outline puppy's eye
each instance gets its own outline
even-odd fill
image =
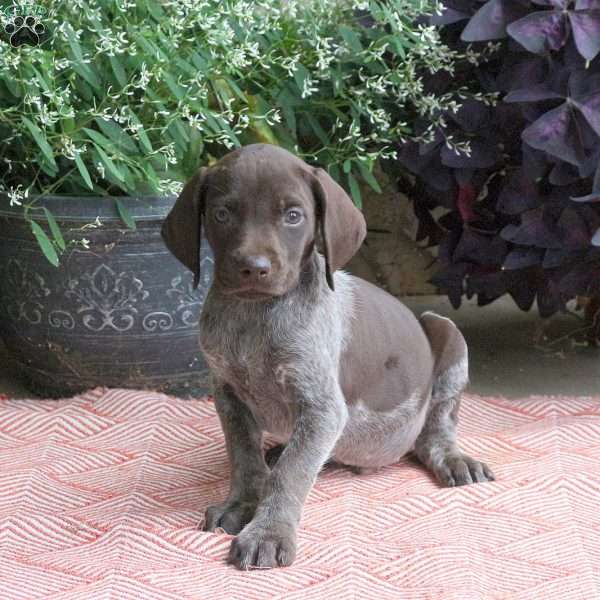
[[[222,208],[218,208],[213,211],[213,216],[216,221],[220,223],[226,223],[229,219],[229,212],[226,208],[220,207]]]
[[[289,224],[295,225],[301,222],[303,217],[302,212],[296,209],[291,209],[286,212],[285,217],[285,222]]]

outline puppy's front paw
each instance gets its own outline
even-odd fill
[[[282,523],[266,525],[250,523],[233,541],[229,551],[228,562],[240,569],[248,569],[253,567],[264,568],[271,568],[279,566],[290,566],[294,560],[296,553],[296,533],[294,527]]]
[[[441,462],[434,467],[434,473],[442,485],[449,487],[464,485],[495,480],[494,475],[487,465],[468,456],[462,453],[454,453],[445,455]]]
[[[204,531],[213,531],[219,527],[223,528],[227,533],[234,535],[238,534],[246,524],[252,520],[257,506],[257,502],[232,501],[208,507],[205,514]]]

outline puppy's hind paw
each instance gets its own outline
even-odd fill
[[[436,477],[443,486],[450,487],[459,486],[490,481],[494,481],[495,477],[490,469],[486,464],[476,460],[462,453],[453,453],[445,456],[441,462],[434,466],[433,470]]]

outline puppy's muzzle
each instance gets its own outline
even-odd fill
[[[272,265],[270,259],[263,255],[251,255],[245,256],[242,259],[235,261],[239,270],[239,278],[242,285],[264,285],[269,282],[272,269]]]

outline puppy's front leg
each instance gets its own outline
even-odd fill
[[[269,473],[262,451],[262,433],[248,407],[238,399],[229,386],[217,382],[214,388],[215,405],[224,433],[231,474],[230,490],[227,499],[221,504],[209,507],[206,512],[204,530],[213,532],[216,527],[221,527],[231,534],[237,534],[253,517]]]
[[[329,378],[325,385],[311,386],[310,390],[295,390],[296,419],[292,435],[270,474],[264,488],[264,492],[253,519],[232,543],[228,560],[242,570],[251,566],[264,567],[287,566],[293,562],[296,552],[296,530],[301,517],[302,507],[320,469],[327,459],[344,427],[347,417],[347,411],[343,395],[336,380]]]

